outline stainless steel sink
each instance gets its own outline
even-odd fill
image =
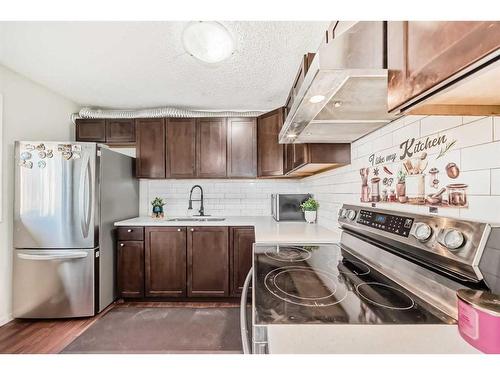
[[[225,218],[221,218],[203,217],[178,217],[180,218],[175,218],[167,219],[167,221],[186,222],[217,222],[226,220]]]

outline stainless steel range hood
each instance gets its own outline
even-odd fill
[[[324,41],[312,62],[302,84],[299,88],[279,136],[280,143],[330,143],[351,142],[393,120],[396,116],[387,112],[387,73],[385,57],[386,47],[386,24],[380,21],[351,22],[347,29],[332,39]]]

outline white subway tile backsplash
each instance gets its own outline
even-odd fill
[[[384,150],[393,146],[392,141],[392,137],[382,136],[377,138],[373,141],[373,150]]]
[[[165,211],[168,216],[185,216],[190,214],[187,209],[190,189],[197,184],[202,186],[204,191],[204,204],[206,213],[215,216],[270,216],[270,197],[272,193],[307,193],[306,186],[295,180],[185,180],[140,180],[140,215],[149,215],[151,210],[150,203],[156,196],[164,198],[166,202]],[[193,193],[193,199],[199,199],[200,194],[197,188]],[[200,202],[193,202],[193,210],[199,210]]]
[[[459,182],[469,185],[468,186],[467,194],[471,195],[490,195],[491,189],[490,170],[479,170],[475,171],[469,171],[461,172],[459,176]],[[453,180],[449,180],[450,184]]]
[[[491,143],[465,148],[461,150],[462,167],[463,171],[470,170],[500,168],[500,141]]]
[[[494,195],[500,195],[500,169],[492,169],[491,172],[491,194]]]
[[[499,116],[495,116],[497,117],[494,117],[494,139],[495,141],[500,140],[500,118]]]
[[[460,209],[460,217],[463,219],[476,221],[496,223],[500,223],[500,196],[472,196],[472,195],[468,197],[469,208]]]
[[[409,115],[403,117],[404,123],[406,125],[414,124],[414,123],[423,119],[427,117],[428,116],[422,115]]]
[[[337,216],[338,210],[344,203],[370,206],[370,203],[360,203],[360,178],[359,169],[367,166],[368,155],[375,153],[382,155],[399,151],[399,143],[411,137],[419,138],[446,133],[449,141],[456,139],[456,144],[442,157],[435,159],[441,149],[439,146],[427,153],[433,156],[426,171],[426,192],[431,192],[429,169],[433,166],[440,171],[438,177],[441,187],[453,183],[468,184],[469,208],[457,208],[439,207],[437,215],[483,221],[500,222],[500,148],[500,142],[491,142],[500,139],[500,117],[464,116],[407,116],[393,122],[371,134],[369,138],[363,138],[353,143],[353,149],[360,150],[349,166],[330,171],[301,180],[306,190],[312,192],[319,201],[318,223],[331,228],[338,227]],[[429,215],[429,207],[404,204],[400,205],[377,203],[377,207]],[[453,162],[458,163],[461,172],[457,179],[450,179],[446,173],[446,165]],[[392,139],[393,147],[387,147],[387,139]]]
[[[464,116],[462,117],[463,121],[463,124],[465,124],[476,121],[480,119],[486,118],[488,116]]]
[[[449,141],[453,140],[457,141],[456,147],[462,148],[492,142],[493,138],[493,121],[492,117],[487,117],[452,129],[445,132]],[[444,132],[440,132],[440,134],[444,134]]]
[[[461,116],[428,116],[420,121],[421,136],[424,136],[432,134],[461,125],[463,120]]]
[[[420,136],[420,131],[419,126],[409,125],[401,128],[393,132],[392,137],[393,135],[393,146],[399,146],[401,143],[410,138],[419,138]]]

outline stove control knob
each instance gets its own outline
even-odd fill
[[[447,249],[451,250],[455,250],[463,246],[465,241],[464,235],[459,231],[455,229],[450,228],[443,230],[442,240],[440,241],[442,245],[444,245]]]
[[[339,213],[340,218],[345,218],[346,216],[346,212],[347,210],[343,208],[342,208]]]
[[[348,210],[347,213],[347,218],[352,221],[356,218],[356,211],[352,210]]]
[[[417,240],[421,242],[425,242],[429,240],[432,235],[432,229],[428,224],[419,222],[415,224],[415,230],[413,235],[414,235]]]

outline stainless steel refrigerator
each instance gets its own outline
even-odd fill
[[[49,142],[21,141],[15,143],[15,187],[13,273],[13,316],[20,318],[57,318],[91,316],[101,311],[115,299],[115,248],[113,236],[113,222],[138,215],[138,182],[134,177],[134,159],[94,143],[72,142]]]

